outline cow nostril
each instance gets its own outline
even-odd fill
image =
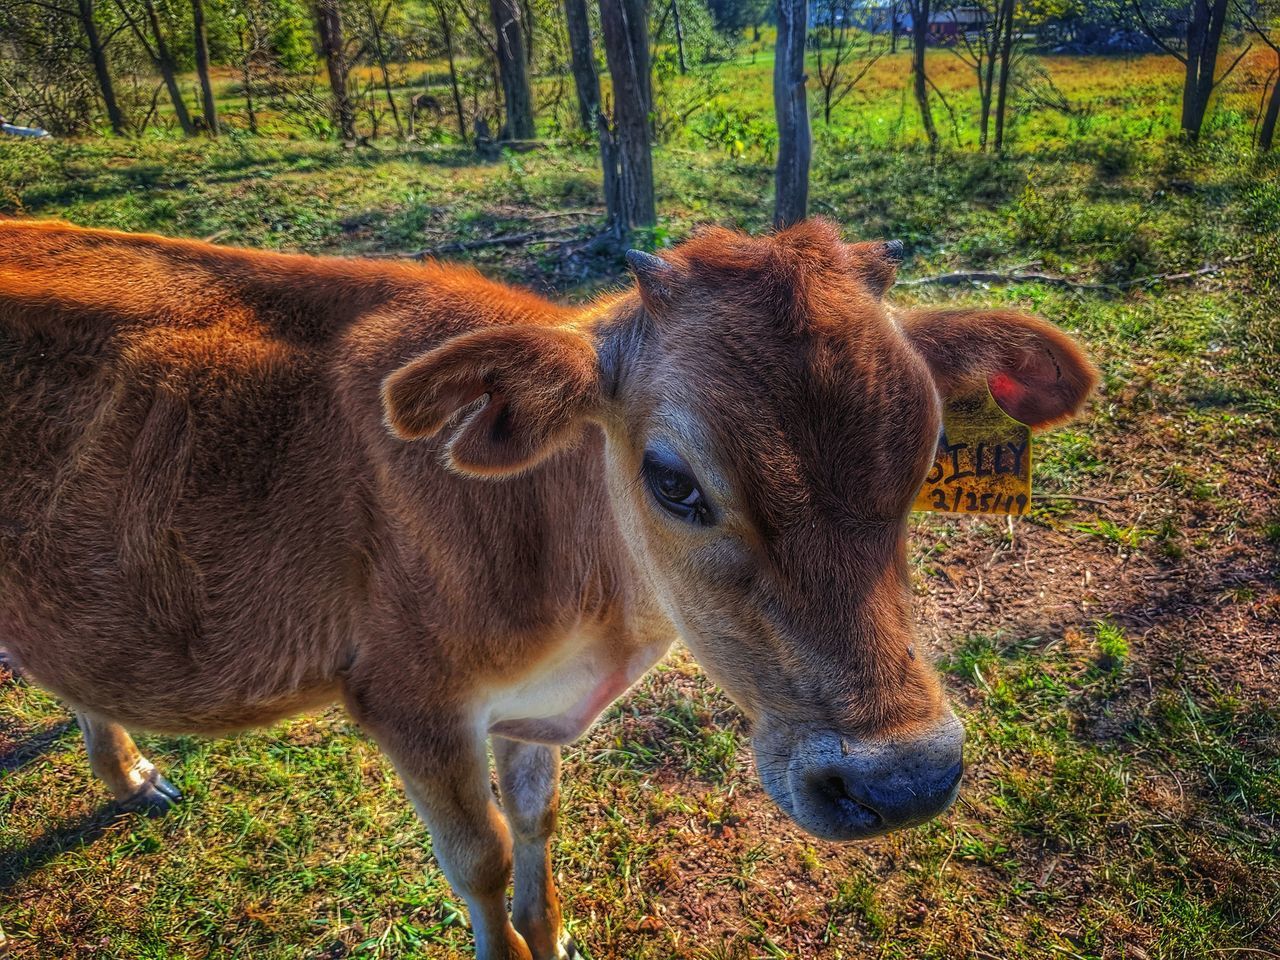
[[[954,790],[962,778],[964,766],[962,762],[957,762],[952,767],[947,770],[942,779],[943,788],[941,793],[948,794]]]
[[[839,776],[830,776],[819,784],[819,790],[828,802],[848,817],[867,822],[870,827],[878,827],[883,821],[881,814],[863,801],[853,796],[849,790],[845,779]]]

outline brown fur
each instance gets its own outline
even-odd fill
[[[571,736],[660,656],[676,630],[773,743],[801,744],[801,731],[828,729],[871,743],[909,741],[949,717],[933,672],[912,654],[904,519],[935,448],[941,392],[985,375],[1030,422],[1049,423],[1075,412],[1094,379],[1077,347],[1043,323],[1005,312],[911,311],[897,319],[879,298],[894,274],[880,244],[843,245],[833,227],[814,221],[764,239],[711,230],[672,252],[662,280],[573,311],[453,267],[310,259],[48,224],[0,223],[0,639],[29,674],[95,719],[96,767],[138,762],[122,727],[211,732],[245,728],[340,697],[393,759],[434,838],[443,869],[470,905],[481,958],[558,957],[561,921],[546,854],[555,812],[556,747],[496,741],[509,830],[490,798],[480,715],[505,734],[555,742]],[[715,526],[682,525],[659,511],[639,479],[646,442],[660,434],[679,446],[718,506]],[[584,666],[589,693],[569,707],[526,717],[527,700],[558,695],[547,675]],[[502,897],[515,857],[517,934]],[[138,782],[117,775],[118,794]]]

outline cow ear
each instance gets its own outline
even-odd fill
[[[1097,382],[1097,372],[1074,341],[1056,327],[1044,321],[1018,312],[953,309],[916,309],[898,316],[905,334],[930,367],[940,394],[945,398],[971,390],[985,380],[999,405],[1013,418],[1034,428],[1043,428],[1071,417],[1078,411]]]
[[[461,418],[446,447],[449,464],[459,472],[495,476],[517,472],[532,466],[570,441],[583,417],[591,414],[600,402],[600,381],[595,350],[585,338],[568,330],[540,327],[499,327],[464,334],[416,358],[386,377],[382,389],[385,418],[391,433],[407,441],[437,435],[461,413]]]

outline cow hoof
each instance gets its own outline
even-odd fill
[[[576,946],[573,938],[566,933],[560,942],[557,960],[583,960],[583,956]]]
[[[153,769],[144,784],[131,796],[121,803],[126,810],[139,812],[149,816],[158,816],[163,814],[183,799],[180,791],[157,771]]]

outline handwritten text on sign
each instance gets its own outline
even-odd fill
[[[1031,485],[1031,428],[1009,417],[997,404],[988,390],[949,401],[943,407],[943,427],[935,461],[914,504],[914,510],[1012,515],[1024,514],[1030,505]]]

